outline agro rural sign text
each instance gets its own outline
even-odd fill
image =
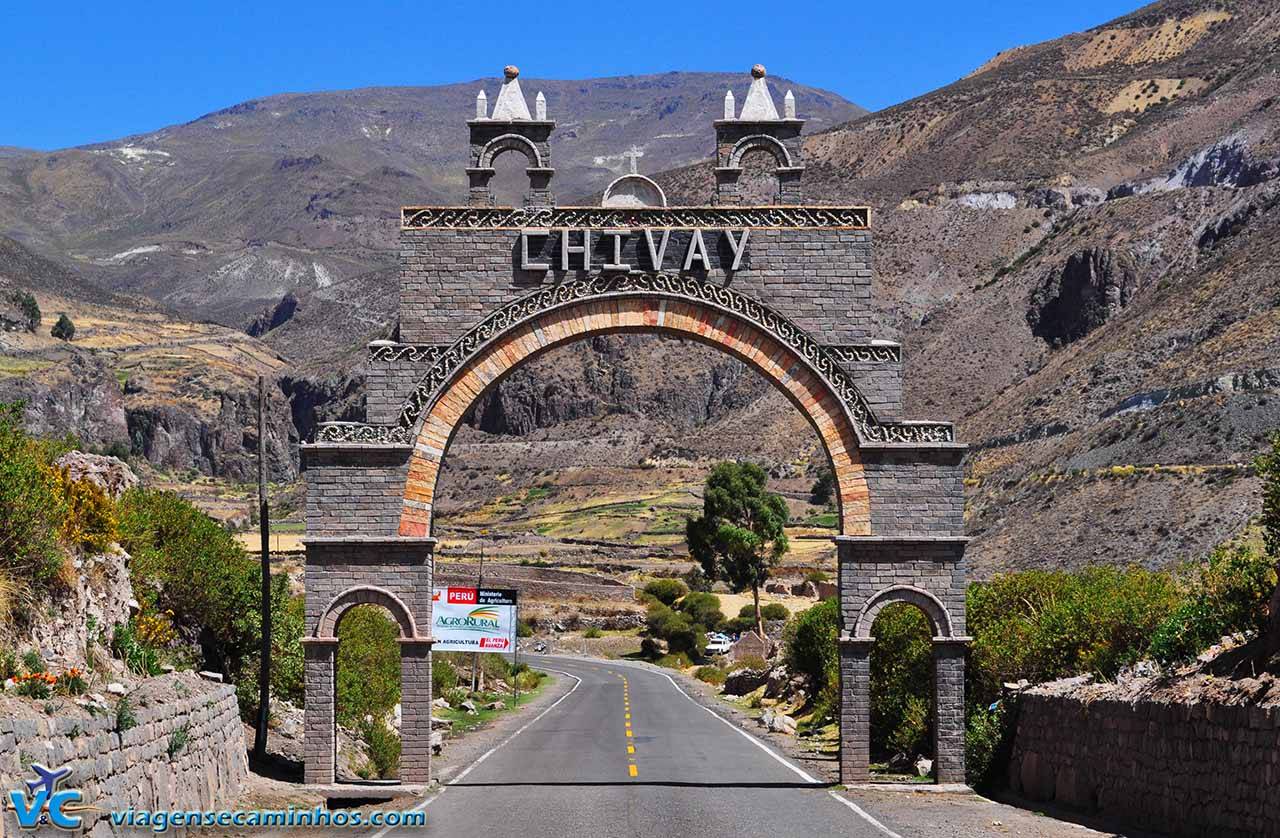
[[[435,651],[509,652],[514,649],[516,634],[516,590],[451,587],[433,589],[432,606],[432,632]]]

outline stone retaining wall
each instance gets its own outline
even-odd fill
[[[120,732],[114,707],[94,715],[64,699],[53,699],[60,705],[57,714],[45,715],[43,702],[7,696],[0,700],[0,786],[6,798],[10,789],[24,789],[23,780],[35,779],[30,764],[72,768],[61,787],[82,790],[82,803],[105,811],[82,810],[84,833],[95,838],[136,833],[124,826],[113,830],[106,813],[136,808],[203,810],[233,806],[248,775],[246,749],[235,691],[231,686],[207,682],[190,673],[173,673],[146,681],[128,695],[136,725]],[[5,811],[0,836],[20,835],[12,811]]]
[[[1014,792],[1030,799],[1099,814],[1119,824],[1179,836],[1280,836],[1280,707],[1198,701],[1186,702],[1053,694],[1042,688],[1022,695],[1008,780]]]

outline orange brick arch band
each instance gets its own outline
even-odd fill
[[[783,392],[809,420],[829,454],[838,491],[842,535],[870,535],[869,494],[853,426],[840,400],[800,356],[751,322],[716,307],[678,298],[650,294],[591,299],[549,310],[486,343],[469,362],[460,367],[421,420],[410,462],[399,531],[404,536],[428,536],[431,531],[433,498],[443,459],[460,421],[473,403],[489,388],[522,363],[556,346],[600,334],[623,332],[667,333],[695,339],[723,350],[756,369]]]

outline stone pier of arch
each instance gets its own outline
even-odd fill
[[[715,189],[704,206],[667,207],[660,191],[633,189],[624,205],[557,207],[551,187],[554,126],[542,97],[530,114],[516,68],[507,68],[492,113],[482,95],[470,120],[469,194],[465,206],[408,207],[401,210],[399,341],[376,341],[368,347],[366,421],[324,424],[302,451],[307,488],[305,780],[322,786],[334,783],[337,626],[355,604],[378,604],[394,617],[400,629],[402,700],[402,782],[430,782],[431,621],[435,481],[466,409],[503,377],[548,349],[597,334],[623,332],[674,333],[717,348],[749,365],[780,390],[813,426],[831,461],[838,488],[840,621],[841,773],[843,783],[867,779],[870,756],[869,658],[874,617],[888,602],[908,602],[925,612],[934,633],[936,764],[938,782],[964,782],[965,550],[961,461],[965,450],[948,422],[908,421],[902,415],[902,349],[875,334],[871,214],[866,207],[804,204],[800,103],[788,94],[780,116],[763,67],[756,66],[740,112],[731,94],[713,127],[717,146]],[[736,192],[744,153],[765,150],[777,160],[774,204],[746,207]],[[528,160],[529,190],[521,207],[495,207],[489,187],[494,158],[514,153]]]

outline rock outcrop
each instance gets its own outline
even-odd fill
[[[265,310],[248,325],[245,330],[250,336],[259,337],[291,320],[299,308],[299,300],[293,291],[288,291],[274,307],[270,307]]]
[[[50,381],[36,381],[29,377],[0,378],[0,402],[24,401],[24,426],[29,433],[39,436],[74,436],[84,444],[104,448],[128,443],[129,438],[123,393],[120,384],[103,364],[90,356],[77,353],[68,363],[66,375]]]
[[[747,405],[768,389],[767,383],[740,363],[715,350],[673,340],[658,342],[656,352],[664,352],[670,347],[678,347],[682,355],[678,369],[665,368],[649,360],[637,362],[636,355],[655,351],[654,339],[635,336],[603,336],[571,347],[559,355],[559,366],[537,361],[514,372],[478,400],[465,421],[483,432],[524,436],[534,431],[577,419],[597,417],[612,413],[639,415],[686,430],[711,422]],[[565,352],[572,353],[573,361],[566,364]],[[701,363],[689,364],[690,356]]]
[[[72,481],[86,480],[97,486],[113,498],[119,498],[125,491],[138,485],[139,479],[128,464],[116,457],[92,454],[81,451],[71,451],[55,460],[55,465],[67,469],[68,476]]]
[[[144,405],[128,410],[128,426],[133,450],[157,466],[177,470],[191,470],[241,481],[256,480],[257,417],[256,393],[241,391],[220,394],[220,407],[216,416],[206,417],[181,406],[165,404]],[[298,473],[297,451],[298,437],[287,402],[277,389],[268,388],[267,455],[269,479],[285,481],[295,479]]]
[[[365,376],[360,373],[352,375],[342,375],[329,378],[303,377],[284,377],[278,382],[280,389],[289,400],[292,422],[300,440],[313,440],[317,425],[321,422],[336,421],[364,421],[366,417]]]
[[[87,651],[92,643],[110,639],[114,625],[126,623],[137,608],[129,571],[130,555],[118,545],[113,544],[106,552],[72,560],[76,584],[49,597],[47,602],[36,604],[42,615],[41,619],[31,621],[24,638],[15,638],[15,646],[36,648],[46,662],[60,664],[60,669],[75,667],[87,669]]]
[[[1139,288],[1139,277],[1134,258],[1126,252],[1091,247],[1072,255],[1061,269],[1051,272],[1033,293],[1027,315],[1027,321],[1033,333],[1052,346],[1060,346],[1077,340],[1110,320],[1129,304]]]

